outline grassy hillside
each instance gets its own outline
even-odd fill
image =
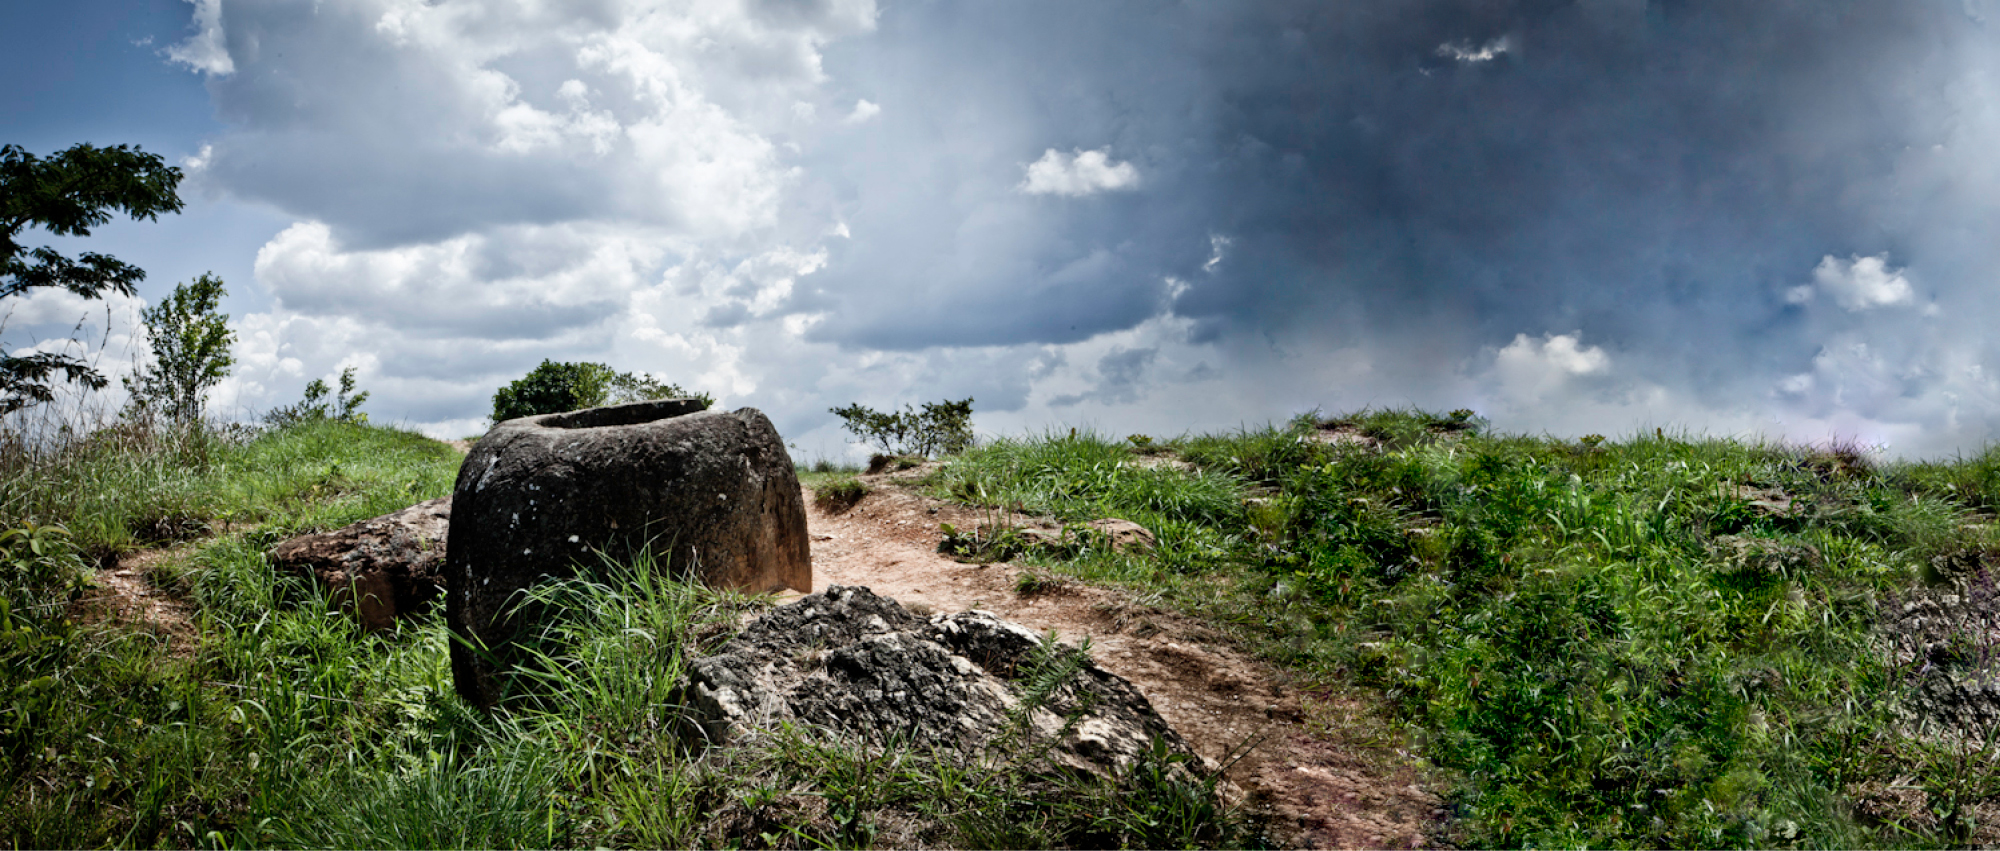
[[[1243,845],[1245,825],[1216,807],[1210,788],[1178,779],[1164,753],[1114,782],[1046,775],[1013,740],[979,753],[884,753],[833,746],[786,732],[742,748],[688,751],[671,692],[685,654],[721,644],[743,611],[768,602],[653,580],[649,565],[601,565],[598,582],[572,581],[538,588],[573,617],[544,625],[536,641],[555,700],[491,717],[467,707],[452,690],[441,611],[382,635],[364,634],[317,590],[272,570],[263,552],[294,533],[331,528],[448,493],[461,457],[442,444],[405,432],[328,421],[259,435],[102,433],[9,456],[0,487],[0,734],[0,844],[22,847],[619,847],[947,845],[986,847]],[[95,612],[91,568],[135,547],[185,539],[155,574],[193,604],[193,648],[164,635],[112,624]]]
[[[1936,464],[1878,464],[1861,454],[1654,433],[1623,441],[1484,435],[1476,418],[1390,411],[1226,434],[1147,440],[1069,433],[997,441],[954,458],[924,484],[943,498],[1083,520],[1124,516],[1158,533],[1155,551],[1115,553],[1086,535],[1038,550],[1004,529],[961,530],[960,546],[1040,564],[1043,571],[1129,586],[1220,622],[1320,686],[1372,693],[1451,794],[1454,840],[1469,846],[1943,846],[1987,839],[1986,804],[2000,792],[1984,719],[2000,717],[1993,681],[1993,508],[2000,505],[2000,453]],[[409,432],[325,422],[256,435],[147,435],[108,431],[0,455],[0,838],[24,846],[836,845],[1099,846],[1233,845],[1257,841],[1251,827],[1154,764],[1105,784],[1027,772],[1009,753],[958,755],[849,751],[782,736],[760,748],[691,754],[679,745],[668,691],[686,654],[719,643],[751,599],[629,578],[546,587],[579,602],[576,619],[550,625],[540,646],[563,661],[562,702],[489,718],[467,708],[452,691],[437,613],[385,635],[362,634],[316,590],[272,572],[262,552],[295,532],[334,527],[449,492],[459,456]],[[89,568],[133,548],[184,539],[160,571],[194,607],[194,649],[88,616]]]
[[[1158,590],[1236,624],[1277,658],[1327,683],[1379,690],[1426,757],[1454,778],[1455,839],[1470,846],[1786,847],[1956,845],[1976,836],[1978,807],[1999,792],[1987,729],[1969,729],[1939,705],[1983,692],[1963,682],[1993,683],[1993,580],[1983,574],[1996,555],[1991,509],[2000,499],[2000,453],[1946,464],[1877,464],[1851,449],[1821,450],[1653,433],[1626,442],[1481,435],[1474,418],[1393,411],[1162,442],[1080,434],[998,442],[971,453],[933,479],[938,493],[1080,520],[1110,515],[1131,518],[1161,533],[1158,554],[1050,553],[1043,559],[1060,572]],[[1940,612],[1924,635],[1884,626],[1880,612],[1928,605]],[[1179,458],[1187,471],[1146,459]]]

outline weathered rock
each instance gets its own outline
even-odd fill
[[[545,578],[574,576],[579,564],[595,567],[600,552],[618,558],[651,549],[662,572],[714,586],[762,592],[790,587],[810,591],[811,577],[803,501],[793,465],[776,430],[762,413],[748,407],[729,413],[706,411],[697,400],[661,400],[501,422],[476,445],[463,463],[456,484],[447,552],[448,619],[455,634],[486,650],[478,653],[462,641],[452,645],[453,674],[460,693],[475,705],[492,706],[508,687],[503,674],[516,663],[515,632],[541,615],[534,609],[516,611],[519,593]]]
[[[301,535],[278,544],[268,555],[278,567],[308,576],[330,590],[335,602],[372,630],[390,630],[396,617],[413,615],[427,609],[444,591],[443,571],[452,499],[445,496],[329,532]]]
[[[1808,544],[1748,536],[1727,535],[1716,538],[1710,548],[1714,570],[1720,574],[1751,578],[1796,576],[1821,564],[1823,560],[1818,549]]]
[[[1936,588],[1919,587],[1885,595],[1878,607],[1876,631],[1891,668],[1900,672],[1902,698],[1897,709],[1918,735],[1961,745],[1983,741],[2000,723],[2000,686],[1995,686],[2000,660],[1993,651],[2000,646],[2000,577],[1982,571]]]
[[[978,548],[981,555],[1001,559],[1013,558],[1028,549],[1065,557],[1073,556],[1085,548],[1108,548],[1113,552],[1148,551],[1156,546],[1156,538],[1150,530],[1134,522],[1116,518],[1103,518],[1083,524],[1052,528],[1003,524],[991,524],[978,526],[970,540],[975,543],[991,543],[990,547]],[[961,542],[948,539],[940,543],[940,552],[959,554]]]
[[[1803,508],[1792,496],[1781,488],[1761,488],[1750,485],[1740,485],[1735,488],[1735,495],[1747,504],[1750,510],[1758,516],[1767,517],[1786,518],[1799,514]]]
[[[694,661],[679,688],[682,702],[690,707],[710,742],[727,742],[788,721],[838,741],[964,749],[999,744],[1053,744],[1046,757],[1058,765],[1103,773],[1127,766],[1157,739],[1184,754],[1189,747],[1130,682],[1084,658],[1039,703],[1028,696],[1073,652],[1065,647],[1046,648],[1036,633],[981,610],[922,618],[864,587],[834,586],[763,615],[714,655]]]
[[[1143,526],[1132,521],[1116,518],[1105,518],[1092,521],[1086,525],[1109,538],[1113,551],[1150,551],[1155,547],[1157,542],[1154,534]]]

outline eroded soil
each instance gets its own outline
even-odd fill
[[[188,658],[194,653],[198,632],[192,621],[192,607],[153,581],[153,573],[161,563],[176,553],[174,549],[146,549],[121,554],[114,567],[98,571],[95,577],[97,587],[89,589],[72,606],[72,617],[82,621],[107,623],[154,635],[166,643],[169,654],[179,658]]]
[[[1423,787],[1420,763],[1391,740],[1369,710],[1355,699],[1300,693],[1282,672],[1252,657],[1215,630],[1120,591],[1065,581],[1027,595],[1016,591],[1020,567],[1004,563],[977,565],[960,563],[937,553],[942,522],[966,529],[997,522],[1036,526],[1040,518],[1001,515],[935,501],[916,493],[909,484],[928,470],[922,468],[862,478],[874,491],[852,507],[834,514],[821,510],[807,494],[815,592],[832,585],[864,585],[920,612],[983,609],[1039,630],[1056,630],[1066,643],[1089,639],[1092,655],[1102,666],[1131,680],[1207,761],[1228,765],[1229,797],[1268,816],[1273,839],[1292,846],[1322,848],[1409,848],[1433,845],[1443,817],[1441,800]]]

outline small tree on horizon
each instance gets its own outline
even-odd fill
[[[862,441],[878,446],[886,453],[893,455],[915,454],[928,457],[940,454],[954,454],[970,448],[975,440],[970,420],[974,398],[969,397],[963,400],[924,403],[920,411],[907,405],[900,411],[879,412],[856,403],[846,407],[829,410],[843,420],[843,427]]]
[[[356,392],[355,367],[349,366],[340,373],[338,394],[329,401],[328,397],[332,390],[323,378],[315,378],[306,385],[303,401],[269,410],[263,417],[265,424],[278,428],[285,428],[304,423],[329,419],[364,425],[369,417],[358,410],[371,394],[367,391]]]
[[[648,375],[617,371],[602,363],[584,362],[557,362],[546,359],[527,375],[501,388],[494,395],[493,423],[522,417],[565,412],[608,405],[668,398],[695,398],[708,407],[715,402],[709,394],[689,391],[675,384],[665,383]]]
[[[170,297],[140,312],[148,334],[153,361],[122,380],[131,397],[132,411],[163,415],[184,426],[202,419],[208,390],[225,378],[234,362],[230,349],[235,337],[227,324],[229,316],[215,312],[226,292],[222,280],[209,273],[176,287]]]

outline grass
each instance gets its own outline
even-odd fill
[[[1486,435],[1470,412],[1370,411],[1330,421],[1307,415],[1284,425],[1155,443],[1073,432],[997,442],[968,453],[928,480],[935,493],[974,505],[1015,507],[1069,521],[1124,516],[1160,534],[1156,553],[1030,554],[1037,588],[1049,573],[1127,583],[1234,624],[1275,659],[1325,683],[1378,693],[1429,761],[1451,772],[1455,841],[1473,846],[1914,846],[1963,844],[1980,828],[1969,816],[2000,793],[2000,773],[1964,735],[1940,740],[1915,694],[1921,676],[1993,682],[1992,653],[1958,653],[1930,669],[1886,651],[1880,601],[1937,595],[1973,580],[2000,552],[1988,523],[2000,480],[2000,450],[1948,463],[1879,464],[1851,447],[1810,448],[1659,433],[1619,441]],[[1865,796],[1909,777],[1949,778],[1920,783],[1921,803],[1888,813]],[[1367,438],[1335,444],[1312,439],[1323,428]],[[1146,463],[1165,453],[1193,469]],[[1217,582],[1236,590],[1218,602]]]
[[[1189,780],[1164,750],[1116,779],[1052,774],[1016,745],[963,754],[846,747],[792,730],[721,750],[691,744],[673,690],[688,654],[715,649],[762,600],[663,581],[644,557],[533,591],[568,616],[541,624],[525,676],[540,677],[547,700],[489,716],[466,705],[453,690],[441,611],[406,620],[388,634],[368,634],[305,582],[274,572],[263,553],[298,531],[332,528],[449,492],[460,457],[439,443],[394,429],[324,422],[260,433],[92,433],[9,458],[0,492],[0,812],[0,843],[20,847],[806,847],[926,844],[967,846],[1169,846],[1239,844],[1250,829],[1215,803],[1212,778]],[[148,631],[74,618],[73,600],[90,595],[91,568],[121,552],[169,539],[186,540],[154,573],[192,604],[196,641],[188,651]],[[162,535],[159,517],[179,518]]]
[[[2000,838],[1981,818],[2000,798],[1990,733],[1957,719],[2000,708],[1986,701],[2000,644],[1994,512],[2000,505],[2000,449],[1949,461],[1886,463],[1848,446],[1813,448],[1672,434],[1567,439],[1490,434],[1467,412],[1368,411],[1228,433],[1145,441],[1071,432],[997,440],[950,459],[921,486],[974,507],[1047,514],[1069,524],[1122,516],[1155,532],[1154,549],[1115,551],[1092,538],[1020,550],[1024,593],[1058,593],[1072,580],[1122,584],[1234,630],[1313,684],[1363,693],[1443,776],[1459,845],[1944,847]],[[0,835],[13,846],[246,846],[1219,846],[1261,842],[1253,826],[1216,805],[1211,778],[1190,782],[1165,751],[1105,781],[1041,771],[1017,743],[974,753],[850,747],[786,729],[725,750],[689,747],[671,688],[686,657],[716,647],[760,601],[655,580],[650,564],[620,564],[538,591],[575,615],[543,625],[535,670],[555,700],[491,716],[466,707],[452,688],[438,612],[369,635],[305,583],[274,573],[263,552],[296,532],[334,527],[448,493],[460,456],[417,434],[327,421],[267,433],[90,431],[35,442],[13,435],[0,467]],[[124,551],[187,540],[157,572],[193,605],[197,642],[188,652],[149,632],[73,620],[92,568]],[[828,465],[800,476],[824,491],[859,487],[855,469]]]
[[[814,484],[814,503],[823,510],[831,512],[840,512],[851,508],[873,491],[852,474],[829,477]]]

